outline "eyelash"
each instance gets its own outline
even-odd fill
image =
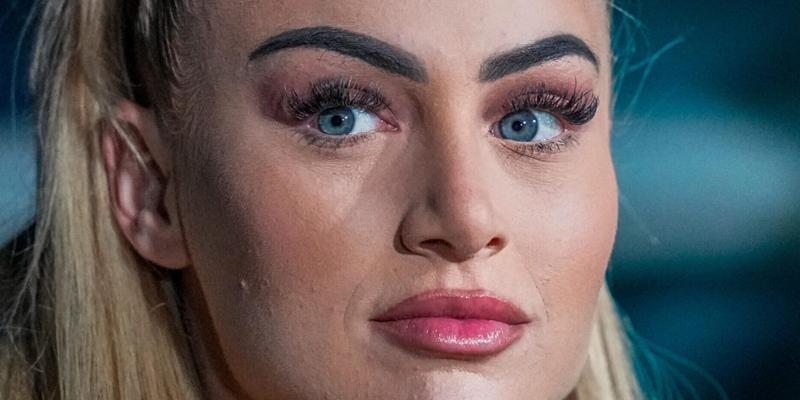
[[[572,128],[588,123],[594,116],[598,107],[598,98],[592,94],[591,90],[579,91],[575,88],[565,91],[552,89],[543,84],[536,84],[509,97],[502,107],[503,115],[527,109],[533,109],[551,113],[558,118],[564,128],[564,133],[557,138],[549,141],[524,143],[500,139],[503,147],[520,156],[533,157],[560,152],[577,143],[577,139]],[[349,79],[338,78],[320,80],[310,84],[307,96],[290,90],[285,97],[284,108],[288,115],[298,122],[306,121],[325,109],[343,106],[361,108],[375,114],[391,108],[386,98],[375,88],[362,86]],[[305,132],[298,132],[305,143],[327,149],[337,149],[354,145],[373,138],[373,134],[359,134],[337,137]],[[497,122],[491,128],[493,136],[498,137],[496,133]]]
[[[308,95],[303,96],[295,91],[289,91],[284,104],[284,108],[288,115],[298,122],[303,122],[325,109],[344,106],[361,108],[376,114],[390,108],[390,104],[382,94],[374,88],[361,86],[350,79],[340,78],[325,79],[314,82],[309,85]],[[300,139],[310,145],[333,150],[354,145],[370,139],[375,135],[359,134],[335,138],[324,135],[305,132],[300,132]]]
[[[555,139],[547,141],[526,143],[502,140],[501,145],[513,153],[524,157],[537,158],[538,156],[559,153],[574,145],[578,144],[578,138],[575,133],[574,128],[585,124],[592,120],[598,108],[599,100],[590,90],[580,91],[576,86],[569,90],[561,90],[548,88],[543,82],[529,87],[510,97],[503,105],[503,115],[523,110],[532,109],[551,113],[558,118],[564,128],[564,132]],[[494,136],[496,136],[497,122],[492,127]]]
[[[293,90],[289,93],[286,103],[287,110],[294,119],[302,121],[328,108],[346,106],[363,108],[374,113],[382,111],[390,107],[389,102],[375,89],[361,86],[349,79],[328,79],[315,82],[310,85],[309,96],[302,96]]]

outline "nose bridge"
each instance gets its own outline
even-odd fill
[[[426,194],[427,200],[436,210],[456,220],[471,217],[478,217],[488,212],[491,207],[491,202],[487,179],[484,175],[488,166],[482,161],[481,150],[478,142],[469,136],[475,132],[464,132],[460,135],[456,132],[445,132],[443,129],[441,138],[428,147],[428,156],[433,162]]]
[[[496,252],[504,245],[505,239],[498,229],[491,185],[491,154],[485,150],[485,139],[476,124],[463,110],[468,107],[458,107],[454,110],[444,107],[437,110],[435,115],[428,119],[428,127],[420,155],[423,159],[421,173],[424,185],[404,224],[404,241],[410,249],[429,254],[436,254],[451,261],[469,259],[486,247]]]
[[[476,126],[474,114],[470,112],[470,107],[461,101],[445,100],[436,103],[430,108],[426,119],[428,127],[425,137],[425,156],[432,168],[428,171],[431,179],[431,184],[447,190],[435,190],[428,195],[449,196],[458,196],[469,195],[472,186],[479,186],[482,178],[478,167],[486,164],[481,162],[482,155],[481,140],[485,140]],[[478,193],[472,190],[473,195]]]

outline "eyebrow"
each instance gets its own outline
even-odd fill
[[[249,56],[250,62],[282,50],[298,47],[314,48],[334,51],[344,55],[360,59],[371,65],[418,82],[428,82],[427,73],[422,64],[414,55],[398,47],[367,35],[330,26],[316,26],[289,30],[269,38],[260,44]],[[514,73],[520,72],[540,64],[569,56],[578,56],[590,61],[597,70],[599,66],[598,57],[583,40],[571,34],[557,34],[492,56],[482,63],[479,74],[479,82],[492,82]]]
[[[395,46],[370,36],[330,26],[315,26],[289,30],[269,38],[259,45],[249,56],[249,60],[253,61],[278,51],[297,47],[314,48],[334,51],[347,56],[358,58],[371,65],[418,82],[428,82],[427,74],[421,62],[412,54]]]
[[[596,55],[582,39],[570,34],[560,34],[541,39],[529,44],[518,47],[495,55],[484,61],[480,69],[479,78],[480,82],[492,82],[508,75],[525,70],[537,65],[569,56],[578,56],[587,60],[593,64],[595,69],[599,69],[599,61]]]

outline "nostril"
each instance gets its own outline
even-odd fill
[[[418,243],[418,248],[433,252],[450,261],[462,261],[473,257],[483,249],[488,249],[489,253],[493,254],[500,251],[505,245],[505,241],[500,237],[495,236],[482,246],[473,248],[468,246],[463,247],[457,246],[455,244],[443,239],[430,239],[424,240]]]
[[[450,246],[450,245],[447,241],[440,239],[429,239],[423,241],[419,243],[420,247],[427,248],[434,248],[442,246]]]
[[[444,258],[450,260],[464,257],[459,255],[460,251],[451,243],[443,239],[428,239],[418,243],[419,248],[435,253]]]

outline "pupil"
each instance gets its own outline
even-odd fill
[[[337,127],[342,125],[343,121],[343,120],[342,116],[338,115],[335,115],[331,117],[331,121],[332,125],[337,126]]]
[[[515,131],[519,131],[523,129],[525,125],[525,122],[520,120],[515,120],[512,124],[512,129]]]

